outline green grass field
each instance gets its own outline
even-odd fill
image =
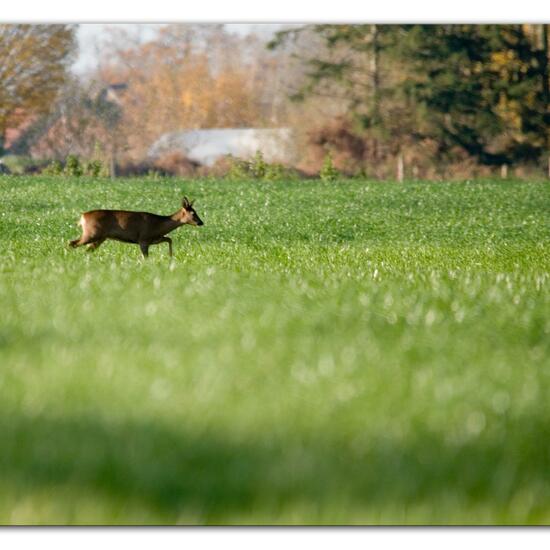
[[[550,185],[544,182],[382,183],[367,181],[262,183],[214,181],[80,180],[38,177],[0,177],[0,524],[550,524]],[[97,208],[122,208],[167,213],[177,210],[183,191],[192,198],[205,227],[178,229],[174,234],[175,258],[171,263],[166,245],[153,246],[149,260],[143,261],[138,247],[109,241],[94,253],[67,248],[67,241],[80,235],[75,223],[82,211]]]

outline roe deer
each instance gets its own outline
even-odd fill
[[[172,256],[172,241],[166,234],[185,224],[196,226],[204,225],[186,196],[182,202],[182,208],[172,215],[166,216],[146,212],[113,210],[94,210],[83,213],[78,224],[82,227],[82,237],[69,242],[70,246],[75,248],[84,245],[89,245],[89,250],[96,250],[107,238],[129,243],[139,244],[144,257],[148,257],[148,250],[150,245],[168,242],[170,256]]]

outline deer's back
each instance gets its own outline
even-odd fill
[[[141,239],[156,232],[155,229],[162,224],[165,217],[146,212],[115,210],[94,210],[83,213],[80,222],[85,233],[96,236],[137,243]]]

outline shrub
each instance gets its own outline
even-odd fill
[[[63,172],[63,167],[62,163],[58,160],[52,160],[46,167],[42,172],[42,173],[46,175],[57,176],[61,175]]]
[[[19,175],[39,173],[44,167],[45,160],[35,159],[29,156],[21,155],[7,155],[2,158],[2,164],[8,169],[10,173]]]
[[[85,175],[93,177],[99,177],[103,172],[103,166],[101,161],[97,159],[86,162],[84,171]]]
[[[324,181],[333,181],[339,177],[340,175],[338,171],[335,167],[333,163],[332,156],[328,151],[324,159],[322,167],[319,174],[320,178]]]
[[[264,159],[262,152],[258,150],[252,160],[248,164],[248,170],[251,176],[255,179],[264,179],[267,172],[268,166]]]
[[[230,167],[226,175],[227,178],[233,180],[240,180],[249,179],[265,181],[274,181],[297,176],[280,163],[270,163],[266,162],[261,151],[257,151],[256,155],[249,161],[244,160],[228,156],[227,158],[230,162]]]
[[[162,174],[157,170],[151,169],[147,172],[146,176],[147,178],[152,180],[155,181],[160,181],[161,177],[162,179]]]
[[[264,179],[268,181],[276,181],[284,179],[290,176],[289,170],[285,168],[282,164],[276,163],[268,164],[266,170],[265,174]]]
[[[66,160],[64,172],[65,176],[75,177],[79,177],[83,175],[83,170],[80,161],[76,155],[69,155]]]
[[[238,180],[249,179],[252,177],[249,170],[249,162],[233,157],[230,154],[227,158],[230,164],[226,177],[231,180]]]

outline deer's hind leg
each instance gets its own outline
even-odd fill
[[[98,241],[99,239],[94,238],[87,229],[90,229],[86,225],[84,214],[79,220],[78,224],[82,229],[82,234],[80,238],[72,240],[68,243],[72,248],[76,248],[84,245],[93,243],[94,241]]]
[[[85,234],[84,234],[78,239],[76,239],[69,242],[69,245],[74,248],[85,245],[90,244],[94,244],[99,241],[101,241],[99,244],[104,241],[100,239],[96,239]]]
[[[90,244],[90,240],[84,235],[83,234],[80,238],[73,240],[69,241],[69,246],[73,247],[71,248],[76,248],[83,245]]]
[[[106,239],[107,238],[101,238],[97,240],[92,242],[87,243],[89,244],[89,245],[87,249],[88,252],[91,252],[96,250]]]

